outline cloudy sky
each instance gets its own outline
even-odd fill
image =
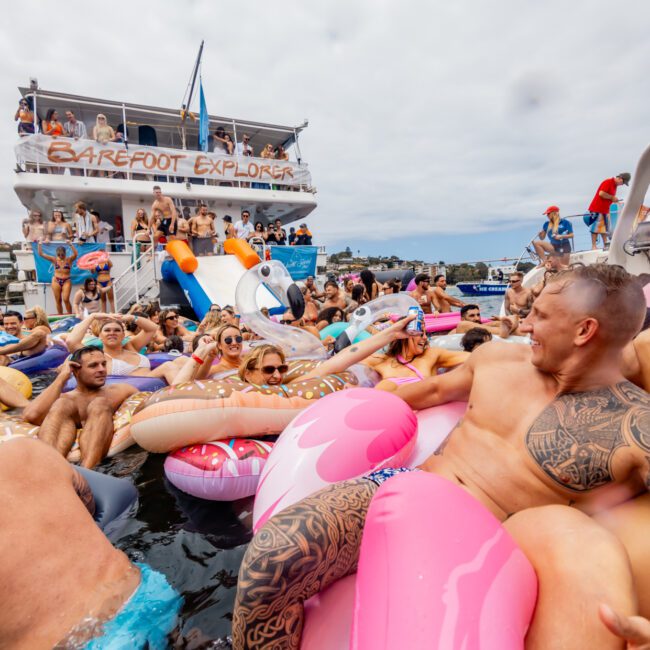
[[[638,156],[650,141],[650,0],[498,0],[410,1],[240,2],[203,0],[94,3],[63,0],[45,12],[43,2],[24,0],[6,8],[0,51],[3,85],[0,96],[6,120],[0,127],[0,162],[5,170],[0,185],[0,222],[2,239],[17,240],[24,210],[12,191],[17,89],[35,75],[43,88],[169,107],[179,107],[201,38],[205,39],[203,81],[210,113],[287,124],[310,122],[301,142],[303,157],[310,165],[319,203],[309,222],[318,240],[333,251],[348,245],[361,252],[450,261],[475,260],[516,254],[542,223],[541,213],[550,204],[559,204],[564,215],[584,212],[600,180],[625,170],[633,172]]]

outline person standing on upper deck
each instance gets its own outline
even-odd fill
[[[85,124],[77,119],[73,111],[67,110],[65,113],[67,120],[64,125],[64,133],[66,137],[77,139],[87,139],[87,132]]]
[[[153,189],[154,200],[152,204],[151,212],[153,216],[158,209],[162,214],[162,219],[158,229],[166,237],[176,235],[176,222],[178,217],[176,208],[171,198],[163,195],[160,186],[155,185]]]
[[[592,247],[592,251],[597,249],[598,234],[600,234],[604,249],[608,243],[608,238],[611,228],[611,224],[609,216],[610,208],[612,203],[618,203],[622,200],[616,197],[617,187],[623,184],[627,186],[631,178],[630,173],[624,172],[612,178],[608,178],[601,183],[588,209],[589,213],[586,218],[591,233]]]
[[[95,243],[98,232],[98,222],[95,216],[88,211],[85,203],[79,201],[74,206],[75,211],[74,214],[75,240],[81,243]]]
[[[236,148],[236,152],[238,156],[253,156],[254,154],[253,148],[250,144],[250,138],[248,134],[242,134],[242,141],[237,143]]]
[[[243,240],[247,241],[253,236],[254,232],[253,226],[250,222],[250,212],[247,210],[243,210],[241,213],[241,219],[236,222],[234,226],[235,230],[236,237]]]

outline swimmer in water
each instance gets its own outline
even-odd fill
[[[545,287],[521,329],[533,339],[533,346],[489,345],[479,347],[462,366],[448,373],[398,387],[397,394],[416,410],[458,400],[469,401],[470,407],[442,446],[420,466],[420,470],[434,473],[464,488],[503,524],[533,564],[540,586],[536,611],[527,636],[527,648],[621,648],[599,619],[598,604],[605,601],[624,616],[636,614],[636,598],[627,555],[620,543],[591,516],[646,492],[650,486],[650,445],[644,423],[650,419],[650,396],[624,378],[619,369],[622,351],[640,328],[645,314],[645,301],[639,285],[620,267],[599,264],[558,273]],[[276,514],[257,533],[247,550],[240,570],[233,622],[234,648],[299,647],[304,598],[355,571],[366,512],[381,480],[372,475],[331,485]],[[504,409],[503,394],[517,394]],[[280,623],[291,612],[291,629]],[[561,598],[570,591],[572,599]]]

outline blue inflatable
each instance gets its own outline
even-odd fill
[[[22,372],[28,376],[32,376],[48,370],[56,368],[62,364],[69,355],[67,348],[57,345],[55,345],[38,354],[23,357],[9,364],[9,367],[13,368]]]
[[[66,332],[70,330],[79,323],[82,322],[78,318],[72,316],[63,318],[52,323],[51,328],[53,334]]]
[[[95,505],[95,511],[94,518],[99,527],[106,533],[112,531],[121,526],[137,502],[138,494],[137,490],[129,479],[114,477],[81,467],[74,468],[85,478],[93,494]]]
[[[341,321],[341,322],[333,323],[327,326],[320,331],[320,338],[322,340],[329,336],[336,338],[349,327],[350,323]],[[363,329],[355,338],[353,342],[357,343],[371,337],[371,334]]]
[[[166,382],[161,379],[153,377],[130,375],[122,376],[108,375],[106,378],[106,385],[125,383],[135,387],[140,391],[153,392],[167,386]],[[75,389],[77,385],[76,379],[73,375],[64,385],[63,392],[68,392]]]
[[[14,344],[19,342],[18,338],[3,331],[0,331],[0,346]]]
[[[146,355],[150,362],[151,369],[154,369],[168,361],[173,361],[181,356],[183,356],[188,359],[189,355],[185,355],[175,354],[163,352],[154,352]]]

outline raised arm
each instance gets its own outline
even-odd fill
[[[72,251],[72,255],[68,258],[70,265],[78,256],[78,251],[76,247],[75,247],[73,243],[70,243],[69,245]]]
[[[42,245],[40,241],[38,243],[38,252],[39,256],[46,260],[52,262],[53,264],[56,260],[56,258],[47,254],[42,251]]]
[[[35,329],[27,336],[23,338],[17,343],[0,346],[0,354],[7,355],[31,349],[37,346],[47,338],[47,335],[45,331],[41,329]]]
[[[212,364],[217,354],[217,343],[207,334],[201,341],[192,355],[185,363],[176,376],[173,381],[173,386],[198,379],[203,379],[207,377]]]
[[[45,417],[51,409],[56,400],[60,398],[65,384],[71,375],[71,365],[68,358],[62,365],[58,375],[54,381],[34,400],[25,408],[22,414],[24,420],[35,425],[41,425]]]
[[[354,364],[363,361],[377,351],[397,339],[403,339],[409,336],[404,330],[409,322],[416,317],[412,315],[398,321],[385,330],[361,342],[348,347],[318,366],[307,374],[300,377],[300,380],[342,372]]]
[[[76,325],[70,332],[67,337],[65,342],[68,349],[71,353],[75,351],[83,346],[83,339],[92,323],[96,320],[104,319],[109,317],[109,314],[103,313],[93,313]]]
[[[136,323],[141,330],[130,341],[134,348],[134,349],[139,350],[144,347],[148,346],[151,341],[158,330],[158,326],[152,321],[145,317],[132,315],[119,315],[121,320],[126,323],[131,322]]]

